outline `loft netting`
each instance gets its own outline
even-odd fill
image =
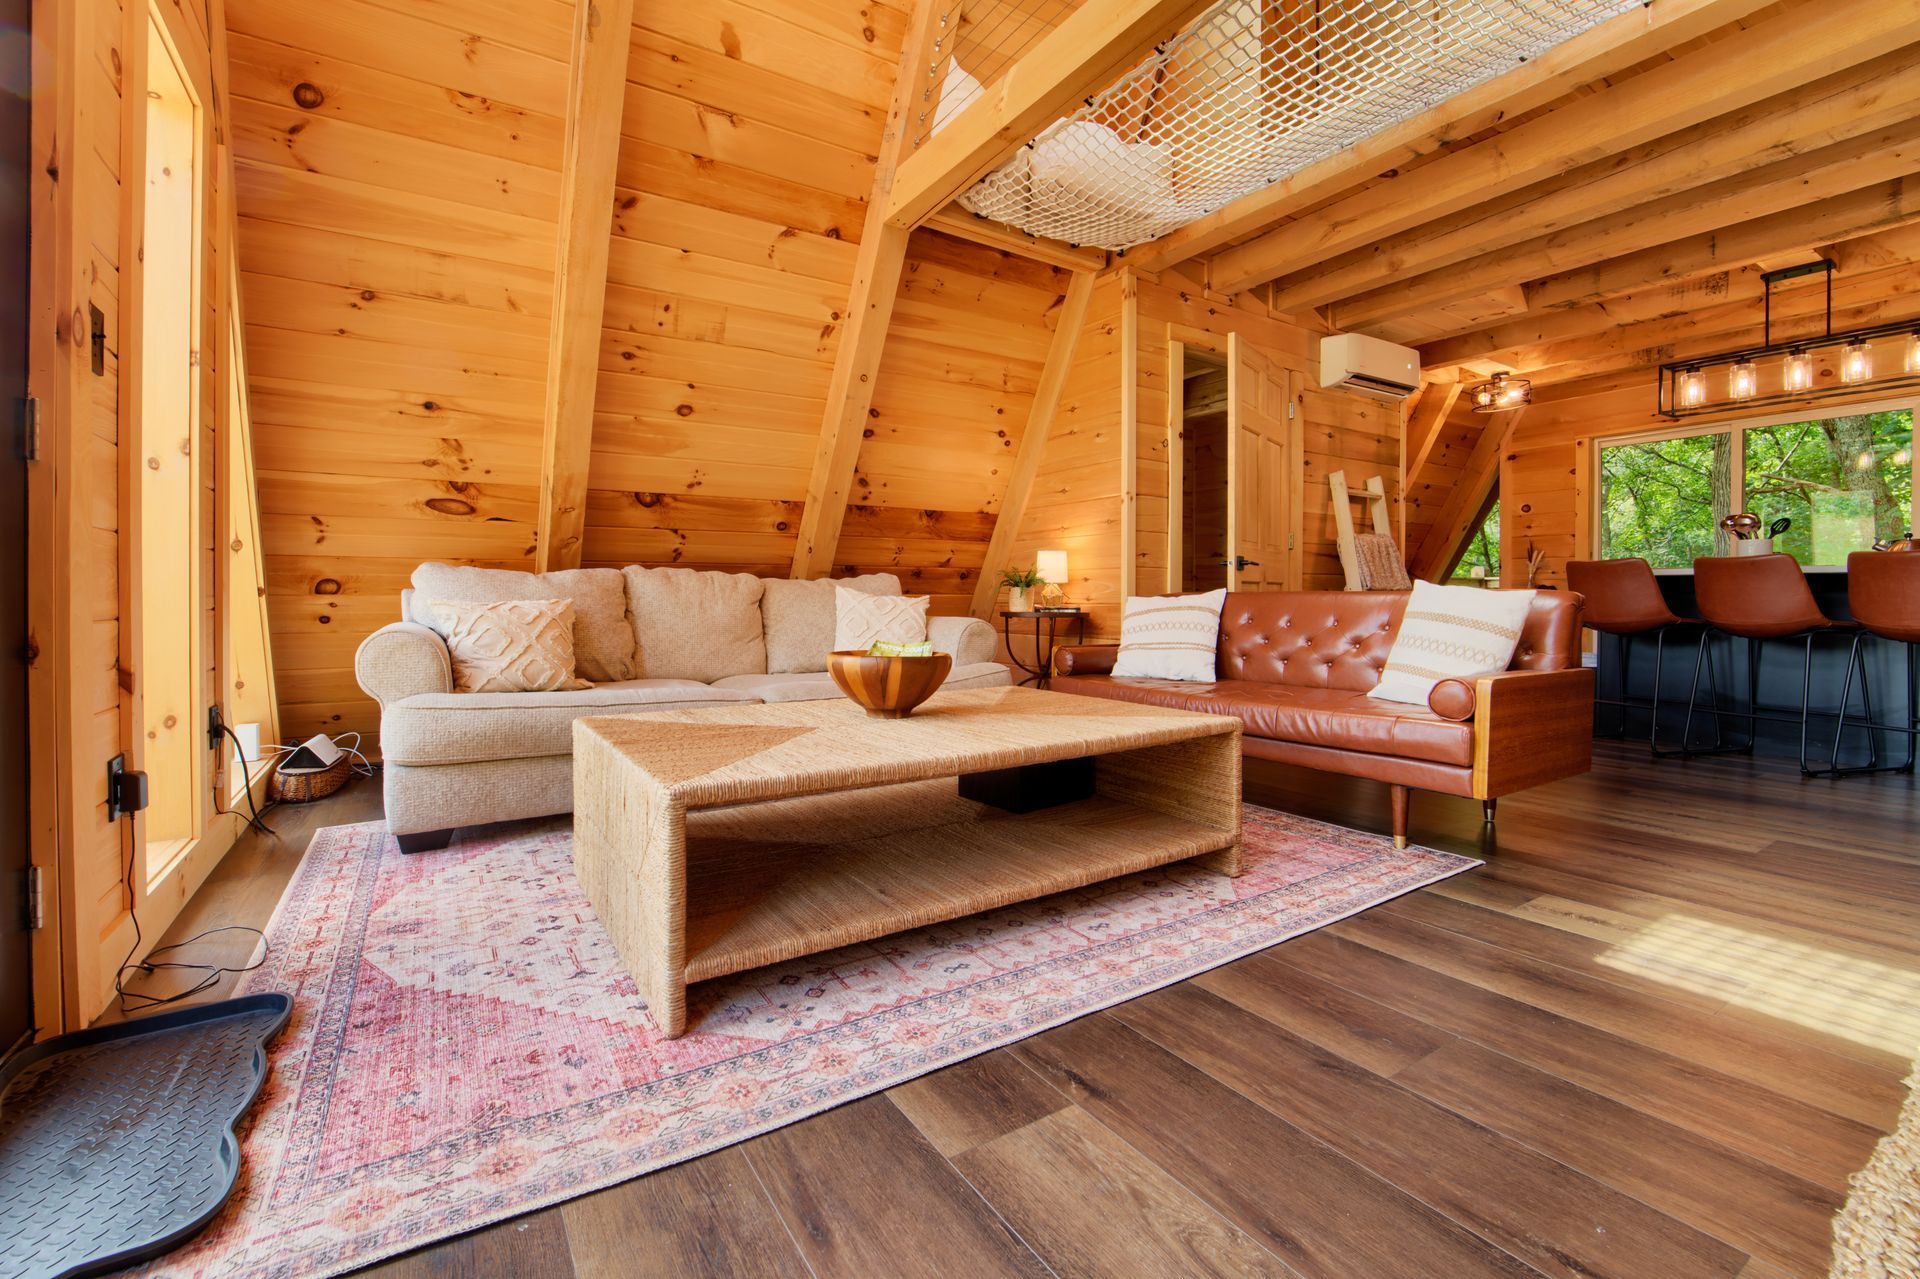
[[[1152,240],[1540,55],[1560,42],[1641,5],[1639,0],[1225,0],[1076,112],[1051,126],[959,199],[963,206],[984,217],[1067,243],[1119,250]],[[941,80],[933,132],[951,120],[1012,58],[988,37],[1006,31],[1026,49],[1047,30],[1019,0],[981,0],[942,21],[948,54],[928,69]]]

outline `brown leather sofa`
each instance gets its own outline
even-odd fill
[[[1509,670],[1493,676],[1440,682],[1424,707],[1366,697],[1379,678],[1409,597],[1403,592],[1229,592],[1223,609],[1214,683],[1114,677],[1115,644],[1057,649],[1051,687],[1057,691],[1238,716],[1244,721],[1243,755],[1387,782],[1391,788],[1395,845],[1406,844],[1410,793],[1415,788],[1481,799],[1490,822],[1499,796],[1590,769],[1594,675],[1581,665],[1579,594],[1543,590],[1536,596]]]

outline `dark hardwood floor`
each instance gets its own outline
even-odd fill
[[[687,1164],[395,1260],[369,1271],[391,1279],[437,1276],[1271,1275],[1374,1279],[1533,1275],[1774,1279],[1825,1274],[1831,1214],[1898,1107],[1920,1029],[1920,791],[1907,777],[1809,781],[1778,760],[1650,761],[1642,748],[1603,742],[1592,774],[1503,801],[1497,832],[1482,828],[1477,803],[1418,796],[1415,840],[1487,859],[1482,868],[1165,990]],[[377,817],[378,785],[360,781],[329,802],[275,812],[279,841],[249,836],[202,890],[169,939],[227,922],[265,923],[313,828]],[[1381,831],[1388,806],[1379,787],[1249,764],[1248,798],[1320,818]]]

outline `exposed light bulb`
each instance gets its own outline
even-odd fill
[[[1855,469],[1860,472],[1867,472],[1873,470],[1875,465],[1873,452],[1869,449],[1861,452],[1855,460]]]
[[[1704,373],[1698,369],[1682,370],[1677,376],[1677,389],[1680,406],[1689,408],[1698,407],[1706,402],[1706,381]]]
[[[1905,371],[1910,374],[1920,374],[1920,329],[1908,335],[1905,362]]]
[[[1728,394],[1731,399],[1742,400],[1751,398],[1757,391],[1758,375],[1757,366],[1749,359],[1743,359],[1730,367],[1728,383]]]
[[[1808,390],[1812,387],[1813,373],[1812,361],[1809,354],[1802,349],[1789,352],[1783,363],[1784,386],[1786,390],[1795,392]]]
[[[1842,380],[1848,383],[1867,381],[1872,375],[1872,361],[1871,348],[1863,338],[1849,343],[1843,348],[1840,371]]]

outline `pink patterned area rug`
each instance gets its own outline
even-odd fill
[[[1188,865],[1172,867],[694,987],[685,1037],[662,1040],[573,876],[566,819],[492,828],[439,853],[403,857],[381,822],[320,830],[269,929],[270,953],[244,989],[292,993],[295,1017],[273,1050],[271,1076],[245,1135],[241,1190],[202,1236],[151,1267],[149,1273],[230,1278],[333,1275],[721,1148],[1220,965],[1480,863],[1249,805],[1245,818],[1246,873],[1234,881]]]

